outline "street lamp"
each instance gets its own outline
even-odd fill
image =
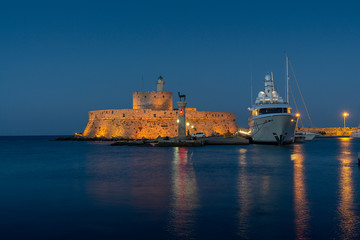
[[[349,115],[349,113],[345,112],[343,113],[344,121],[344,132],[346,127],[345,121],[346,117],[350,116]]]

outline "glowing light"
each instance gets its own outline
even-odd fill
[[[184,114],[184,110],[182,109],[180,109],[179,114],[182,115]]]
[[[177,123],[179,123],[179,119],[177,119]]]
[[[193,124],[191,127],[192,128],[194,128]]]
[[[251,134],[251,131],[246,132],[241,130],[237,131],[242,134],[249,135]]]
[[[300,113],[296,113],[296,117],[300,117]]]

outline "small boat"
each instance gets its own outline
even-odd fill
[[[360,130],[356,130],[352,132],[350,136],[350,137],[355,138],[360,138]]]
[[[305,132],[296,132],[295,135],[294,140],[295,138],[294,142],[296,143],[300,143],[305,142],[306,138],[306,137],[303,133]]]
[[[306,132],[296,131],[295,136],[302,136],[304,137],[304,141],[311,141],[319,134],[311,132]]]

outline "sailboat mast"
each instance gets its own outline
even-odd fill
[[[288,65],[288,56],[286,56],[286,80],[287,78],[286,85],[286,89],[287,87],[286,94],[286,100],[288,104],[289,102],[289,80]]]

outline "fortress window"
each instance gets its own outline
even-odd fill
[[[166,112],[163,113],[166,114]]]
[[[125,114],[123,114],[123,117],[125,117]]]
[[[146,113],[146,110],[144,110],[144,113]]]
[[[221,116],[223,117],[223,113]]]
[[[154,114],[154,117],[156,117],[156,114]]]
[[[163,97],[164,99],[164,94]]]
[[[156,96],[153,97],[156,98]]]
[[[112,111],[112,114],[114,114],[114,111]]]
[[[212,116],[214,116],[213,113]]]

